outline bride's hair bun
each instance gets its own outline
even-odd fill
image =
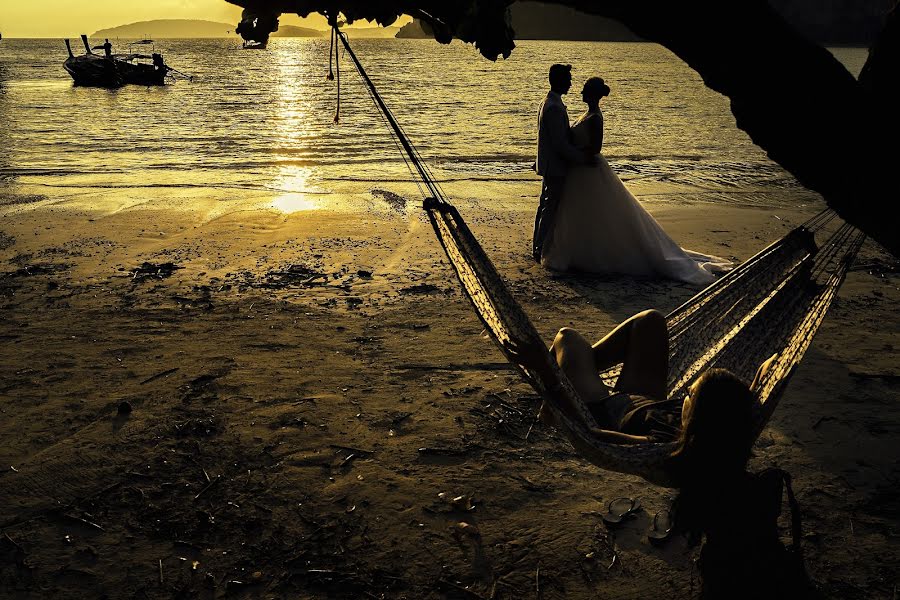
[[[601,98],[609,95],[611,90],[605,83],[603,79],[598,77],[592,77],[586,81],[584,89],[588,94],[597,96],[597,97]]]

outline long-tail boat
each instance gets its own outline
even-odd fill
[[[63,65],[64,69],[71,75],[76,86],[115,88],[128,84],[154,86],[164,85],[167,75],[172,69],[166,65],[161,54],[154,52],[148,55],[135,53],[123,54],[111,54],[111,46],[108,42],[98,48],[104,49],[104,54],[95,54],[84,34],[81,38],[85,48],[85,54],[78,56],[73,54],[69,40],[65,40],[69,55]],[[139,44],[151,44],[152,40],[140,40]]]

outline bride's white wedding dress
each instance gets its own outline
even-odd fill
[[[695,284],[709,284],[715,279],[714,274],[729,270],[732,265],[727,260],[682,249],[662,228],[625,186],[602,155],[598,153],[598,164],[593,166],[573,166],[569,171],[557,211],[554,224],[543,246],[541,264],[554,270],[664,277]],[[592,115],[588,113],[579,119],[572,130],[574,144],[585,148],[590,145],[589,121]]]

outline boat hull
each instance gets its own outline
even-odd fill
[[[76,86],[113,88],[118,88],[125,84],[125,80],[113,60],[94,55],[84,55],[69,58],[64,62],[63,66],[73,79]]]
[[[166,69],[162,69],[158,68],[153,65],[138,63],[135,64],[122,61],[115,61],[116,65],[123,77],[125,84],[141,85],[148,86],[160,86],[165,85]]]
[[[76,86],[91,87],[117,88],[127,84],[150,86],[160,86],[165,85],[166,69],[143,63],[131,63],[126,61],[91,54],[82,56],[70,57],[64,62],[63,66],[73,79]]]

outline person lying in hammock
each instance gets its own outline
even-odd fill
[[[659,311],[648,310],[633,316],[619,325],[601,340],[592,345],[574,329],[562,328],[549,350],[591,412],[599,427],[592,432],[598,440],[622,444],[649,442],[657,434],[672,438],[677,438],[691,416],[691,397],[709,391],[718,394],[748,393],[754,390],[777,356],[772,356],[760,366],[753,383],[749,387],[728,371],[712,369],[701,375],[691,387],[683,405],[680,420],[667,399],[668,359],[668,333],[665,318]],[[543,357],[520,355],[522,364],[540,376],[549,375],[545,380],[550,381],[554,375],[540,373],[548,367]],[[614,389],[604,383],[599,373],[621,363],[622,368]],[[579,419],[577,409],[560,404],[559,408],[572,418]],[[540,412],[543,419],[554,425],[551,411],[545,406]]]
[[[800,511],[794,499],[787,472],[771,468],[755,474],[746,471],[753,441],[752,416],[756,399],[753,392],[775,360],[775,354],[760,366],[750,387],[726,369],[707,369],[692,385],[682,407],[680,423],[671,423],[675,411],[658,408],[667,398],[668,335],[664,315],[651,309],[629,318],[593,346],[574,329],[563,328],[549,350],[589,408],[600,428],[592,428],[596,438],[615,443],[637,443],[651,441],[652,432],[665,428],[676,430],[677,442],[666,467],[679,491],[671,512],[675,530],[686,535],[691,546],[703,541],[698,563],[702,582],[701,600],[770,598],[774,600],[820,598],[805,570],[800,544]],[[789,492],[794,543],[789,550],[779,540],[778,520],[781,509],[783,488]],[[619,363],[624,364],[615,389],[608,388],[599,377],[599,373]],[[515,353],[523,365],[539,374],[547,366],[546,358]],[[574,407],[559,406],[570,418],[579,418]],[[542,416],[552,422],[552,412],[544,406]]]

